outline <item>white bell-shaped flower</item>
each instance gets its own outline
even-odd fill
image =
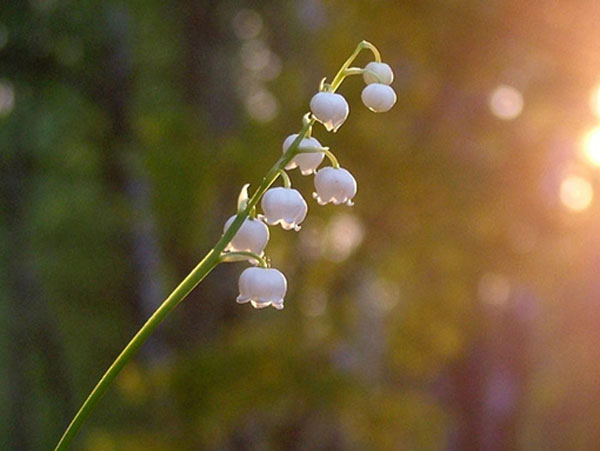
[[[324,158],[324,152],[311,152],[296,155],[285,168],[288,170],[298,167],[303,175],[309,175],[315,172],[318,166],[320,165]],[[300,151],[303,149],[316,151],[322,147],[319,141],[315,138],[303,138],[298,147]],[[283,153],[285,153],[293,142],[297,138],[298,134],[292,134],[285,139],[283,145]]]
[[[379,113],[389,111],[394,105],[397,99],[395,91],[389,86],[379,83],[374,83],[366,86],[361,93],[361,98],[365,106],[367,106],[371,111]]]
[[[267,224],[272,225],[281,224],[282,228],[286,230],[292,229],[299,231],[300,225],[306,217],[308,208],[307,204],[300,192],[291,188],[277,187],[268,190],[262,198],[261,204],[264,215],[264,219]]]
[[[394,76],[393,72],[391,68],[388,64],[379,62],[370,62],[364,67],[365,71],[363,74],[363,79],[367,85],[375,83],[379,83],[389,85],[393,82]]]
[[[310,102],[310,107],[311,111],[317,120],[323,124],[327,131],[332,131],[336,132],[349,115],[349,105],[343,96],[337,93],[325,92],[319,92],[313,96]]]
[[[280,310],[284,308],[284,299],[287,289],[287,281],[284,275],[276,269],[271,268],[251,267],[244,270],[240,276],[239,281],[239,295],[236,300],[238,304],[250,302],[254,308],[264,308],[272,305],[275,309]]]
[[[224,250],[234,252],[244,251],[262,255],[270,236],[268,227],[261,220],[257,219],[246,218],[242,225],[231,241]],[[227,220],[224,227],[223,234],[227,231],[237,216],[235,214]],[[249,259],[254,264],[258,263],[253,259]]]
[[[313,196],[321,206],[331,202],[335,205],[339,205],[345,202],[349,207],[353,205],[352,199],[356,195],[357,189],[357,184],[355,179],[350,172],[343,168],[325,167],[316,172],[314,179],[314,183],[316,191]]]

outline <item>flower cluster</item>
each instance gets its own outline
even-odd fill
[[[285,139],[282,146],[283,155],[280,166],[274,167],[278,177],[283,178],[283,186],[265,189],[261,202],[262,214],[257,214],[255,206],[248,205],[247,186],[243,188],[238,204],[238,214],[229,218],[224,227],[224,234],[239,215],[247,215],[222,254],[222,261],[248,260],[253,266],[243,271],[239,279],[239,290],[238,303],[249,303],[256,308],[272,306],[279,310],[283,308],[287,285],[286,277],[279,271],[271,267],[264,255],[264,250],[269,239],[269,226],[281,225],[282,229],[299,231],[308,211],[308,205],[300,192],[292,188],[290,178],[285,171],[298,168],[302,175],[314,175],[314,197],[319,205],[334,204],[352,206],[357,190],[356,180],[348,170],[341,167],[333,153],[312,136],[312,127],[315,122],[321,123],[327,131],[336,132],[346,120],[350,111],[348,103],[343,96],[335,92],[346,76],[361,74],[366,85],[360,96],[366,107],[374,112],[385,112],[390,110],[396,102],[396,94],[390,86],[394,77],[390,66],[380,61],[378,51],[370,44],[363,41],[355,53],[344,65],[330,84],[322,82],[319,90],[310,101],[310,112],[305,116],[303,129],[300,134],[292,134]],[[370,62],[363,68],[350,68],[350,64],[362,48],[368,48],[376,56],[376,61]],[[326,156],[331,164],[318,169]]]
[[[315,192],[313,196],[321,206],[330,203],[351,205],[357,190],[356,179],[345,169],[341,168],[335,155],[312,136],[312,127],[317,122],[321,122],[327,131],[337,131],[349,116],[349,107],[344,97],[335,92],[347,76],[361,75],[367,85],[361,95],[362,101],[372,112],[386,112],[396,103],[396,95],[390,85],[393,79],[393,72],[387,64],[381,62],[379,51],[370,42],[362,41],[328,84],[324,78],[310,103],[311,112],[304,116],[300,133],[291,135],[283,142],[283,154],[267,173],[252,195],[248,195],[248,184],[243,187],[238,198],[237,214],[229,218],[225,224],[223,234],[216,244],[161,305],[136,334],[104,374],[77,413],[61,438],[56,448],[62,450],[68,447],[87,415],[123,367],[170,311],[181,302],[199,282],[221,262],[249,261],[253,266],[242,271],[239,280],[239,290],[238,303],[249,303],[257,309],[272,306],[278,310],[283,309],[287,285],[286,277],[278,270],[270,267],[269,261],[263,254],[270,237],[269,226],[281,225],[284,230],[299,230],[307,215],[308,207],[300,192],[291,187],[291,181],[286,171],[297,167],[303,175],[315,174],[314,179]],[[363,68],[349,67],[362,50],[370,50],[375,60]],[[277,178],[283,179],[283,187],[270,188]],[[318,169],[326,156],[332,165]],[[256,208],[261,201],[262,214],[258,216]]]

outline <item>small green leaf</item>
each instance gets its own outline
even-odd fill
[[[248,203],[248,188],[251,184],[245,184],[242,188],[238,197],[237,207],[238,213],[243,211],[246,207]]]

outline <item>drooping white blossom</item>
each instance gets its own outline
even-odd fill
[[[313,193],[313,196],[321,206],[330,203],[337,205],[344,203],[349,206],[353,205],[352,199],[356,195],[357,189],[357,184],[355,179],[350,172],[342,168],[328,167],[321,168],[315,175],[314,182],[316,192]]]
[[[300,171],[303,175],[309,175],[314,173],[323,160],[324,156],[324,152],[310,152],[296,155],[284,169],[290,170],[299,167]],[[298,147],[301,150],[309,150],[316,151],[322,148],[321,144],[315,137],[302,139]],[[298,136],[298,134],[292,134],[285,139],[283,143],[283,154],[287,151],[290,146]]]
[[[310,107],[311,111],[317,120],[323,124],[327,131],[331,131],[336,132],[349,115],[349,106],[345,98],[340,94],[328,92],[319,92],[313,96],[310,102]]]
[[[307,214],[308,208],[307,204],[300,192],[292,188],[276,187],[268,190],[264,195],[261,202],[265,222],[270,225],[275,225],[280,224],[284,230],[288,230],[293,229],[299,232],[300,226]]]
[[[284,275],[276,269],[271,268],[251,267],[244,270],[240,276],[239,281],[239,295],[236,300],[238,304],[250,302],[254,308],[264,308],[272,305],[275,309],[280,310],[284,308],[284,299],[287,289],[287,281]]]
[[[261,256],[268,242],[270,236],[268,227],[259,219],[246,218],[240,228],[231,241],[224,250],[234,252],[241,251],[252,252]],[[237,216],[235,214],[227,220],[224,227],[223,234],[227,231]],[[253,259],[249,259],[253,264],[258,263]]]
[[[363,74],[363,79],[367,85],[375,83],[379,83],[389,85],[393,82],[394,76],[393,72],[391,68],[388,64],[379,62],[370,62],[364,67],[365,71]]]
[[[394,105],[397,99],[395,91],[389,86],[379,83],[373,83],[366,86],[361,93],[361,98],[363,102],[371,111],[379,113],[389,111]]]

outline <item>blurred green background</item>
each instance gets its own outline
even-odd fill
[[[101,374],[158,304],[218,239],[243,183],[255,184],[280,154],[283,138],[296,131],[322,76],[332,76],[362,38],[375,43],[395,72],[398,103],[389,114],[371,114],[359,101],[363,82],[354,76],[340,88],[352,107],[349,119],[335,136],[316,126],[314,135],[355,175],[359,186],[355,207],[320,207],[311,199],[312,179],[292,172],[293,182],[309,201],[309,215],[300,234],[273,228],[268,254],[290,282],[285,311],[259,310],[235,304],[238,276],[245,264],[220,265],[173,313],[126,368],[81,430],[74,449],[90,450],[239,449],[423,449],[427,450],[596,449],[600,440],[600,206],[593,193],[600,188],[600,89],[600,8],[596,1],[510,0],[344,1],[340,0],[240,1],[166,1],[4,0],[0,9],[0,450],[50,450]],[[369,62],[367,52],[356,63]]]

